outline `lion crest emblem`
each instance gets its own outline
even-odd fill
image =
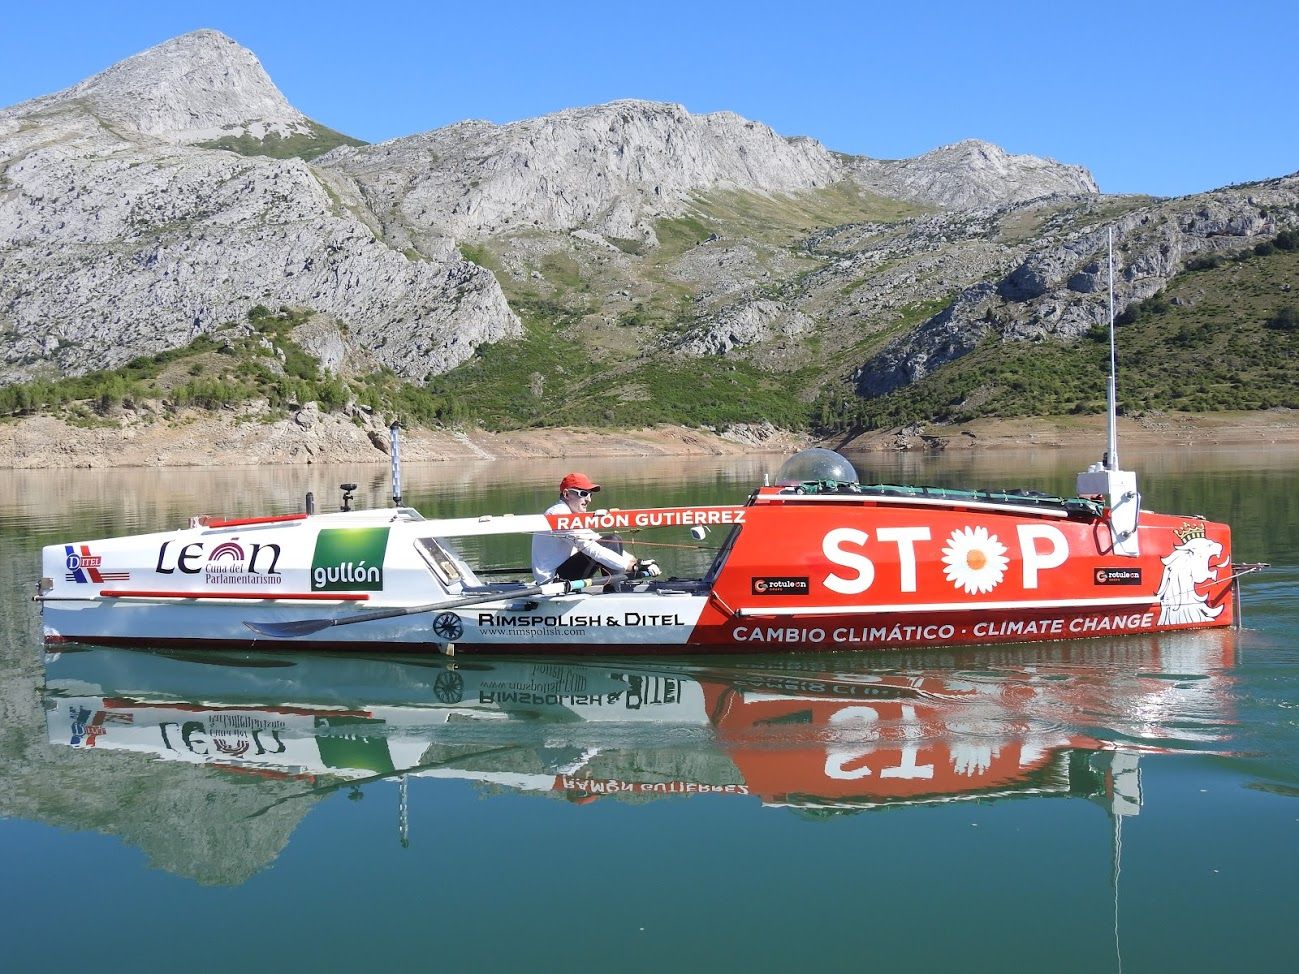
[[[1211,621],[1222,613],[1224,606],[1210,607],[1207,603],[1207,595],[1198,593],[1197,586],[1217,579],[1217,571],[1210,563],[1222,555],[1222,545],[1205,537],[1204,528],[1199,525],[1189,525],[1176,532],[1182,542],[1167,556],[1162,559],[1163,574],[1157,593],[1160,604],[1160,625],[1190,624]]]

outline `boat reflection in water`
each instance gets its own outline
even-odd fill
[[[1053,795],[1092,796],[1117,816],[1138,811],[1137,755],[1166,750],[1222,751],[1232,723],[1226,668],[1234,661],[1235,632],[1199,633],[941,653],[768,658],[639,666],[620,661],[357,659],[303,655],[193,658],[101,649],[50,653],[46,666],[46,707],[50,742],[96,752],[132,751],[245,776],[301,783],[301,798],[388,779],[404,782],[407,777],[470,779],[498,792],[547,794],[580,803],[706,794],[748,796],[767,805],[829,811],[977,798]]]

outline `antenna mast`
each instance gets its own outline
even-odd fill
[[[1078,496],[1102,499],[1106,505],[1105,517],[1110,526],[1112,541],[1111,552],[1116,555],[1135,557],[1140,555],[1138,528],[1140,500],[1135,472],[1125,471],[1119,468],[1117,441],[1117,399],[1116,382],[1117,366],[1114,300],[1113,227],[1108,228],[1109,311],[1110,366],[1107,382],[1108,444],[1103,460],[1092,464],[1077,477]]]
[[[1113,229],[1112,225],[1108,230],[1109,324],[1110,367],[1107,386],[1108,430],[1108,438],[1106,460],[1106,469],[1113,471],[1119,470],[1117,446],[1117,405],[1116,382],[1116,353],[1114,297]]]

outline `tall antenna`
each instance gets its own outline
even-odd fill
[[[1103,498],[1108,504],[1106,516],[1110,529],[1113,555],[1136,557],[1140,554],[1138,526],[1141,499],[1135,472],[1121,470],[1119,463],[1117,444],[1117,367],[1114,296],[1113,227],[1107,229],[1108,241],[1110,366],[1107,384],[1108,442],[1103,460],[1092,464],[1077,477],[1078,496]]]
[[[1110,366],[1107,386],[1108,430],[1108,438],[1106,460],[1106,469],[1113,471],[1119,469],[1117,445],[1116,353],[1114,296],[1113,226],[1108,229],[1109,324],[1109,336]]]

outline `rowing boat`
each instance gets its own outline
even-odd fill
[[[46,641],[175,648],[342,650],[355,653],[421,652],[558,655],[870,650],[1054,640],[1229,626],[1237,619],[1233,596],[1238,577],[1257,566],[1233,566],[1229,526],[1197,516],[1161,514],[1141,509],[1135,474],[1096,464],[1078,476],[1078,496],[860,483],[848,460],[828,450],[809,450],[790,458],[775,478],[735,504],[433,519],[408,506],[228,519],[197,517],[175,531],[47,545],[38,590]],[[582,531],[631,535],[654,528],[712,534],[720,542],[708,571],[691,578],[606,578],[539,584],[494,580],[463,553],[486,536]]]

